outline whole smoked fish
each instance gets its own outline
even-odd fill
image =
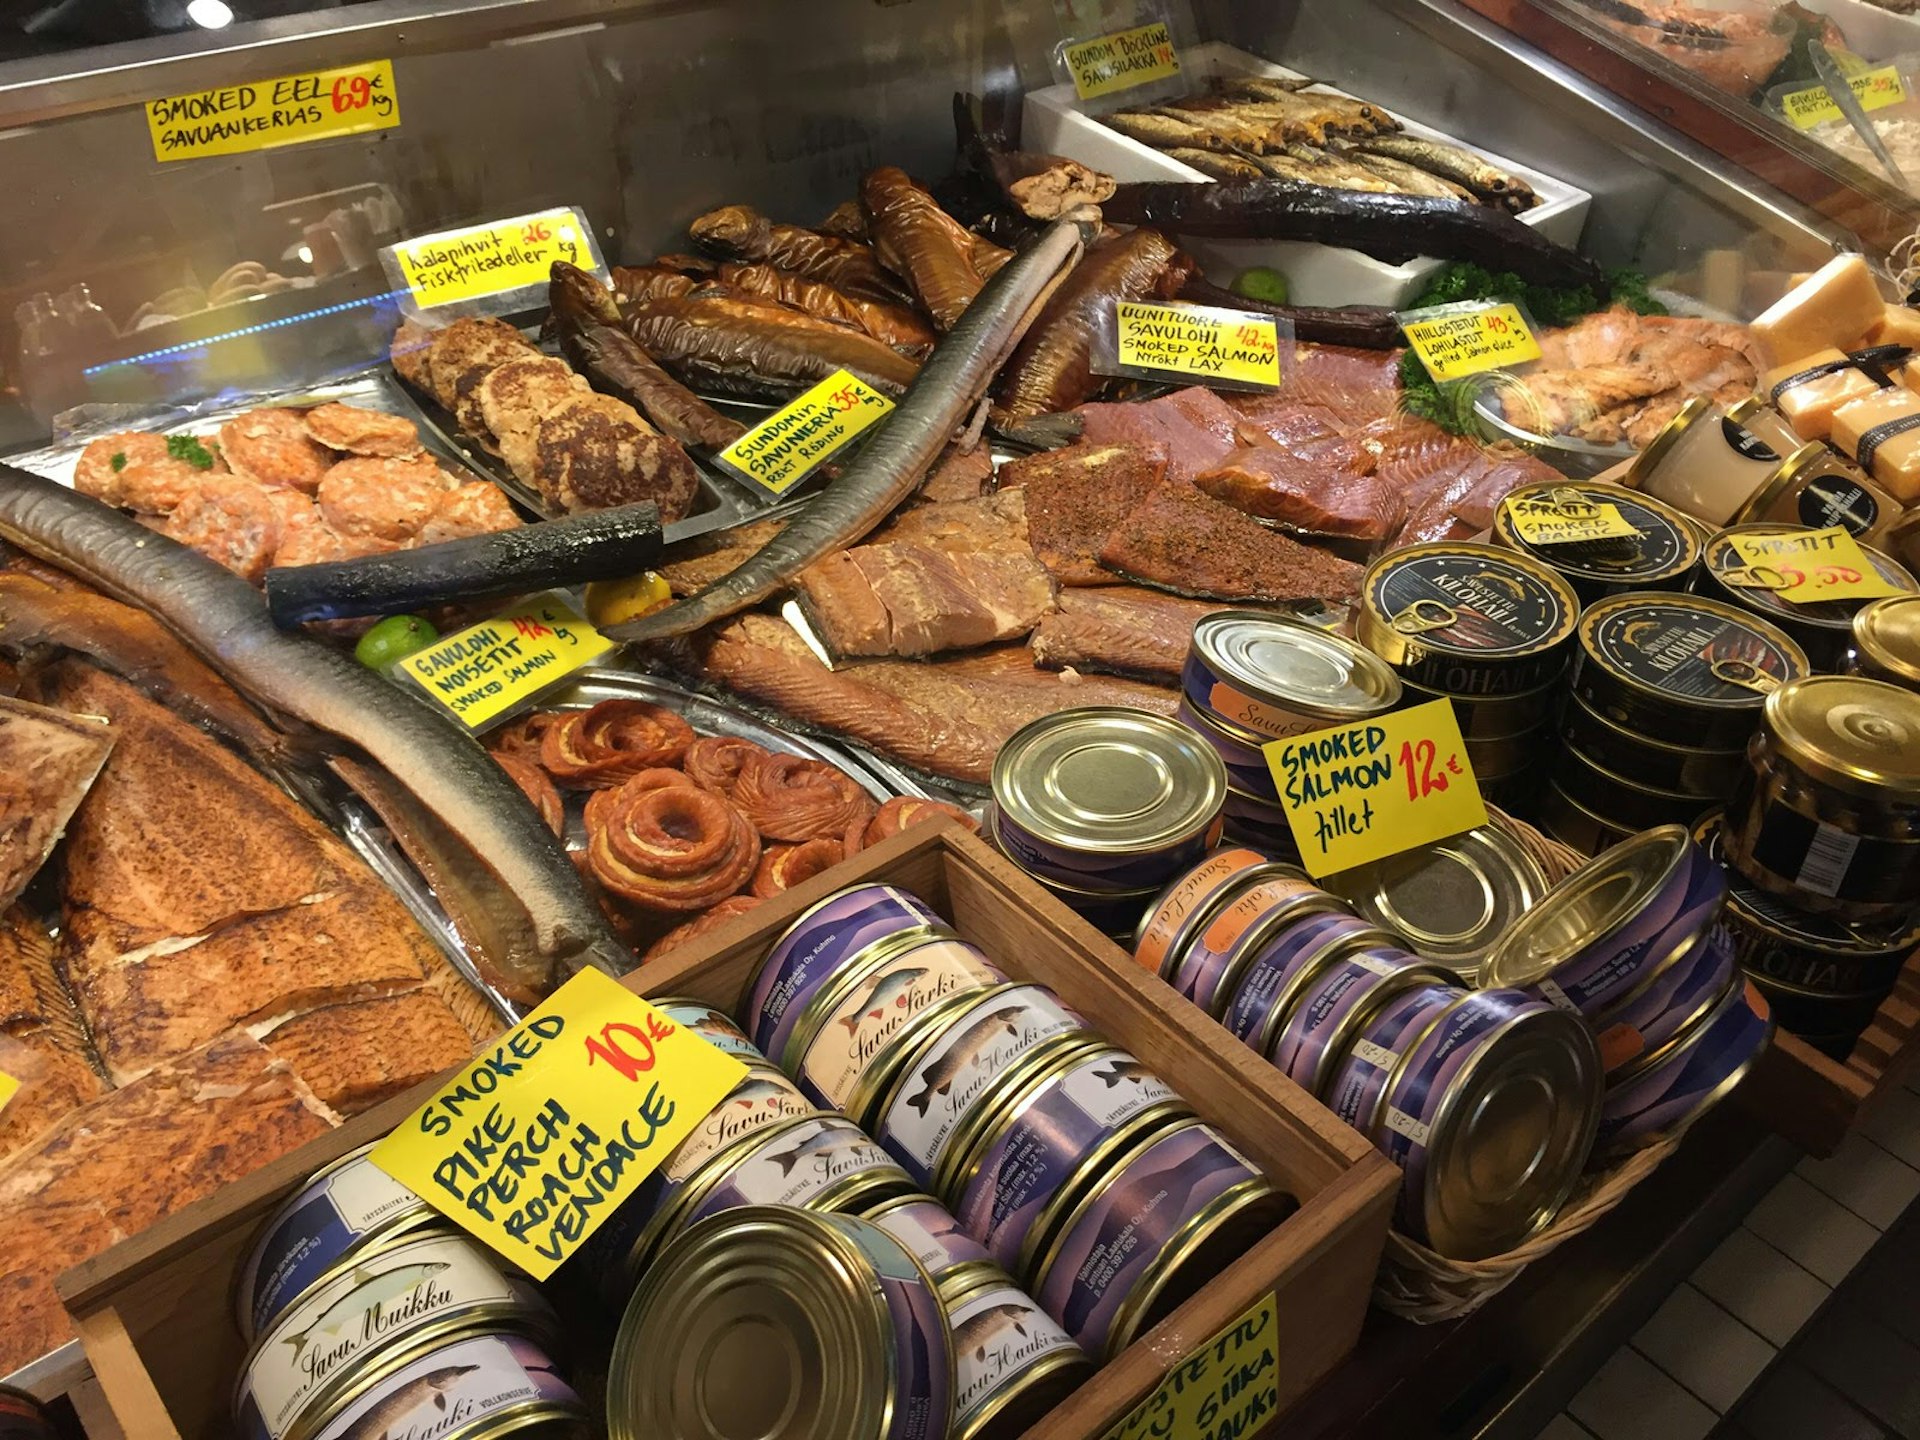
[[[900,303],[912,299],[904,287],[884,268],[867,245],[838,236],[825,235],[801,227],[776,223],[747,205],[720,208],[694,220],[688,230],[701,249],[721,259],[748,262],[762,262],[823,281],[865,298]]]

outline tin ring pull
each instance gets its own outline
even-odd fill
[[[1723,582],[1737,587],[1783,591],[1789,588],[1792,583],[1786,575],[1776,568],[1768,565],[1751,564],[1744,566],[1734,567],[1719,573]]]
[[[1407,606],[1392,620],[1392,628],[1400,634],[1409,635],[1448,628],[1457,623],[1460,617],[1456,609],[1440,601],[1429,599],[1420,599]]]
[[[1781,682],[1770,673],[1746,660],[1734,658],[1724,658],[1713,661],[1709,669],[1715,677],[1727,683],[1739,686],[1761,694],[1768,694],[1780,687]]]
[[[1579,490],[1569,486],[1556,486],[1541,497],[1546,500],[1550,508],[1564,515],[1573,516],[1583,516],[1595,511],[1594,502]]]

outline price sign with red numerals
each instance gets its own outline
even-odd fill
[[[785,493],[894,409],[893,402],[843,369],[826,378],[719,453],[716,458],[729,469],[776,495]]]
[[[289,75],[150,100],[144,106],[156,159],[167,162],[234,154],[395,127],[401,122],[391,62],[380,60],[333,69]]]
[[[1729,541],[1746,566],[1723,573],[1723,578],[1734,585],[1771,590],[1781,599],[1800,604],[1837,600],[1882,598],[1902,593],[1883,578],[1849,530],[1838,526],[1823,530],[1731,537]]]
[[[1143,378],[1202,380],[1211,385],[1233,388],[1272,389],[1283,380],[1282,345],[1291,348],[1291,325],[1277,318],[1243,311],[1178,302],[1159,304],[1119,300],[1114,307],[1114,326],[1110,346],[1104,336],[1097,338],[1090,363],[1095,372]]]
[[[503,296],[515,301],[544,298],[555,260],[592,272],[602,268],[585,217],[575,209],[557,209],[419,237],[382,250],[383,261],[407,293],[415,311]]]
[[[1317,879],[1486,824],[1488,818],[1450,702],[1441,699],[1365,722],[1322,730],[1268,743],[1263,749],[1306,870]]]
[[[597,970],[576,975],[518,1025],[494,1042],[371,1152],[374,1163],[537,1280],[552,1274],[747,1074],[743,1065]]]

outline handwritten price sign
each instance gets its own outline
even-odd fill
[[[1276,388],[1282,379],[1280,330],[1275,319],[1228,309],[1181,304],[1160,305],[1121,301],[1115,306],[1115,373],[1139,373],[1197,379],[1249,388]]]
[[[1439,700],[1397,712],[1366,723],[1323,730],[1268,743],[1263,750],[1306,870],[1317,879],[1486,824],[1487,816],[1450,701]]]
[[[1772,535],[1731,537],[1731,544],[1745,564],[1745,570],[1730,572],[1724,577],[1732,584],[1769,589],[1784,600],[1801,603],[1851,599],[1873,599],[1902,593],[1882,577],[1849,531],[1840,526],[1824,530]]]
[[[417,307],[422,310],[532,287],[546,287],[553,262],[562,261],[591,271],[597,264],[588,246],[584,219],[571,209],[559,209],[417,238],[392,247],[392,258]]]
[[[1080,100],[1089,100],[1180,74],[1178,54],[1168,26],[1162,22],[1113,33],[1065,47],[1064,60]]]
[[[1782,112],[1797,128],[1808,129],[1823,123],[1842,121],[1845,117],[1827,89],[1817,86],[1787,93],[1780,100]],[[1887,66],[1851,76],[1847,82],[1863,110],[1871,111],[1896,104],[1906,98],[1898,67]]]
[[[1270,1292],[1237,1320],[1169,1370],[1159,1388],[1105,1435],[1104,1440],[1210,1440],[1214,1437],[1251,1437],[1262,1430],[1278,1409],[1276,1301]]]
[[[531,699],[611,648],[613,644],[556,597],[547,597],[534,604],[445,637],[402,661],[399,669],[471,728],[480,728],[515,705]]]
[[[152,100],[144,107],[156,159],[165,162],[241,153],[397,126],[400,122],[392,63],[382,60],[352,66],[299,74]]]
[[[373,1149],[373,1163],[538,1280],[552,1274],[745,1075],[745,1065],[666,1017],[610,977],[592,969],[575,976]]]
[[[831,375],[720,453],[718,458],[737,473],[776,494],[783,494],[894,408],[893,402],[843,369]]]
[[[1542,354],[1530,323],[1516,304],[1505,303],[1488,305],[1469,304],[1440,306],[1404,313],[1398,317],[1407,340],[1431,376],[1438,381],[1453,380],[1495,369],[1512,367],[1540,359]]]
[[[1516,534],[1529,545],[1559,544],[1636,536],[1639,532],[1613,504],[1592,501],[1579,491],[1570,489],[1564,493],[1554,492],[1528,499],[1503,501]]]

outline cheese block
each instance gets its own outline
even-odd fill
[[[1891,387],[1838,408],[1833,417],[1833,443],[1868,469],[1873,478],[1905,504],[1920,498],[1920,397],[1900,387]],[[1909,427],[1889,433],[1882,427],[1903,425]]]
[[[1787,365],[1824,348],[1854,349],[1884,318],[1885,307],[1875,278],[1861,255],[1836,256],[1757,318],[1751,327],[1763,350],[1775,365]]]
[[[1770,371],[1762,379],[1759,390],[1763,398],[1772,397],[1774,405],[1804,441],[1828,439],[1835,410],[1840,406],[1872,394],[1881,387],[1862,370],[1844,365],[1845,353],[1835,347],[1810,353],[1799,360]],[[1782,383],[1829,363],[1843,368],[1817,373],[1775,393]]]
[[[1897,373],[1897,377],[1904,386],[1920,394],[1920,356],[1917,356],[1904,364]]]
[[[1871,344],[1896,344],[1920,350],[1920,310],[1904,305],[1889,304],[1884,307],[1883,316],[1870,338]]]

